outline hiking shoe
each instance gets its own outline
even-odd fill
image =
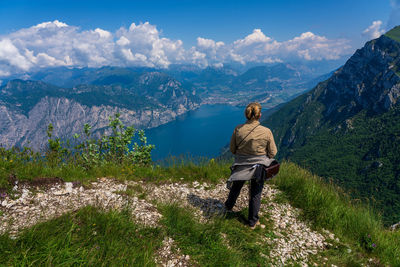
[[[224,206],[222,210],[224,212],[222,213],[226,215],[230,214],[234,214],[234,211],[232,209],[228,209]]]
[[[258,220],[255,225],[251,226],[249,224],[250,229],[254,230],[257,226],[260,226],[263,230],[265,227],[265,225],[261,224]]]
[[[233,213],[232,212],[234,211],[232,209],[234,208],[229,209],[225,206],[227,205],[223,205],[222,207],[225,212]]]

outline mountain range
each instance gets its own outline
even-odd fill
[[[133,68],[111,67],[71,69],[63,67],[47,69],[25,74],[21,77],[10,77],[0,89],[0,143],[4,146],[30,146],[36,149],[44,150],[47,140],[46,129],[49,122],[55,126],[54,133],[62,139],[71,138],[73,134],[82,131],[84,123],[89,123],[92,127],[95,136],[101,136],[108,124],[108,117],[117,112],[121,113],[121,118],[125,125],[132,125],[138,128],[151,128],[168,122],[183,114],[204,104],[220,104],[243,105],[249,101],[259,101],[270,107],[277,105],[310,88],[324,77],[316,75],[311,68],[303,66],[300,71],[290,64],[271,64],[273,65],[255,66],[243,72],[229,66],[201,69],[195,66],[178,65],[162,70],[147,68]]]
[[[129,126],[133,125],[137,128],[145,128],[154,127],[172,120],[188,111],[198,107],[201,102],[192,88],[185,87],[178,81],[163,73],[155,72],[148,72],[134,76],[134,80],[118,80],[120,77],[110,75],[94,80],[92,84],[85,84],[77,85],[71,88],[63,88],[40,81],[12,80],[0,88],[0,143],[6,146],[23,146],[28,145],[37,149],[43,149],[47,141],[46,130],[48,124],[53,123],[55,135],[63,139],[71,138],[74,133],[81,133],[84,123],[89,123],[93,128],[95,137],[103,133],[109,122],[109,117],[119,112],[124,123]]]
[[[356,199],[369,200],[384,216],[386,223],[390,224],[400,220],[400,77],[400,27],[397,27],[378,38],[367,42],[363,48],[357,50],[343,66],[333,73],[330,78],[320,83],[312,90],[283,105],[262,123],[273,131],[278,147],[278,157],[291,160],[334,182],[347,190]]]
[[[183,68],[175,67],[170,73],[177,78],[189,83],[196,87],[199,95],[202,99],[202,103],[211,104],[228,103],[234,105],[239,105],[243,106],[252,101],[257,101],[264,104],[264,108],[270,108],[289,100],[294,96],[311,88],[320,81],[326,79],[326,73],[321,74],[313,68],[303,64],[295,63],[279,63],[274,64],[254,66],[241,72],[234,68],[229,66],[219,67],[208,67],[200,71],[195,69]]]

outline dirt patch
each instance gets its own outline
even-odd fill
[[[8,194],[6,193],[10,191],[8,190],[13,187],[16,183],[18,180],[14,174],[10,174],[7,180],[8,182],[8,187],[0,187],[0,199],[4,196]]]
[[[51,187],[51,186],[64,183],[64,181],[62,178],[58,177],[40,177],[36,178],[31,179],[33,180],[23,181],[19,181],[19,184],[33,187],[46,188]]]
[[[54,185],[58,185],[64,183],[63,179],[59,177],[39,177],[33,178],[30,180],[19,180],[17,176],[14,174],[10,174],[8,178],[8,188],[0,188],[0,195],[1,197],[1,193],[7,193],[10,189],[16,185],[20,186],[31,187],[37,187],[43,189],[49,188],[50,187]],[[75,188],[81,185],[81,183],[79,182],[73,182]]]
[[[10,174],[7,180],[8,182],[8,186],[6,187],[0,187],[0,200],[2,200],[7,197],[10,190],[16,183],[17,185],[18,180],[15,174]]]
[[[0,188],[0,201],[4,199],[8,196],[7,191],[6,189],[2,188]]]
[[[13,179],[9,179],[10,185],[12,186],[16,185],[24,187],[34,187],[40,189],[48,189],[54,186],[63,184],[66,182],[60,177],[37,177],[30,180],[18,180],[16,176],[14,176]],[[80,181],[73,181],[72,184],[73,188],[77,188],[83,185]]]
[[[9,185],[13,186],[18,180],[17,179],[16,175],[14,174],[10,174],[8,178],[8,181]]]

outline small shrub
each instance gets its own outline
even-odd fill
[[[87,170],[96,166],[104,165],[108,163],[120,164],[127,163],[131,164],[148,165],[152,162],[151,157],[151,152],[155,145],[147,144],[147,139],[143,130],[138,131],[140,144],[135,143],[131,149],[130,145],[136,133],[134,127],[125,127],[120,118],[120,114],[117,112],[114,116],[109,118],[110,122],[111,133],[108,135],[105,134],[98,139],[92,138],[91,127],[89,124],[85,124],[83,130],[83,134],[74,133],[73,140],[74,145],[73,149],[69,149],[70,141],[64,142],[57,137],[53,138],[53,132],[54,128],[52,124],[49,125],[47,131],[49,148],[46,154],[46,158],[53,166],[72,161]]]

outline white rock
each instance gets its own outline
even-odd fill
[[[69,193],[67,192],[66,192],[63,190],[57,190],[59,191],[55,191],[53,194],[57,196],[65,195]]]
[[[65,185],[65,190],[67,193],[71,193],[73,190],[73,183],[69,182],[66,182]]]

